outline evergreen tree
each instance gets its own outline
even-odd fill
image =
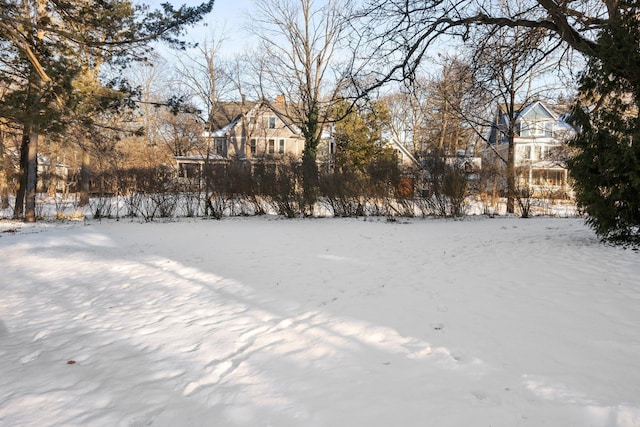
[[[9,85],[12,90],[3,97],[0,116],[22,126],[23,132],[21,151],[21,176],[14,215],[21,216],[25,202],[25,221],[34,221],[38,143],[39,136],[51,132],[51,122],[67,125],[71,122],[92,125],[91,114],[103,108],[117,109],[126,104],[120,101],[127,96],[128,85],[103,82],[100,72],[101,65],[124,66],[133,61],[144,61],[151,49],[150,42],[163,41],[175,47],[182,48],[186,45],[178,39],[185,27],[196,23],[211,10],[214,0],[209,0],[199,6],[175,9],[168,3],[162,4],[160,10],[150,10],[148,6],[135,4],[130,0],[87,0],[65,1],[37,0],[0,0],[0,46],[4,52],[0,61],[0,81]],[[79,120],[68,120],[71,112],[83,112],[87,115]],[[120,97],[112,92],[127,88]]]
[[[351,105],[344,101],[335,106],[335,116],[344,118],[335,124],[336,160],[336,166],[341,169],[355,171],[359,173],[364,173],[368,167],[375,159],[386,156],[393,157],[393,150],[384,147],[382,143],[382,136],[383,128],[390,120],[388,109],[381,103],[372,103],[367,110],[350,110]]]
[[[350,109],[351,105],[343,101],[334,108],[335,115],[343,118],[335,124],[335,140],[336,144],[335,165],[335,172],[341,174],[344,179],[343,185],[350,187],[360,195],[379,196],[385,196],[397,185],[400,178],[400,172],[394,150],[383,142],[383,131],[388,127],[390,120],[389,112],[384,104],[372,102],[366,109]]]
[[[603,241],[625,245],[640,246],[640,117],[639,113],[640,99],[640,88],[636,81],[622,73],[614,66],[626,62],[627,70],[640,70],[640,25],[635,7],[624,12],[619,21],[623,25],[609,25],[602,32],[598,42],[606,54],[605,58],[592,58],[581,80],[580,97],[573,114],[572,121],[579,131],[572,144],[578,152],[569,162],[578,204],[588,215],[587,222]]]

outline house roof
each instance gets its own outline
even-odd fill
[[[519,119],[526,118],[533,116],[532,118],[550,118],[558,121],[558,115],[546,105],[539,101],[535,101],[522,109],[519,113]]]
[[[407,147],[395,138],[391,138],[385,141],[389,144],[396,149],[402,152],[403,156],[409,159],[410,162],[415,166],[419,167],[420,164],[413,154],[410,151]]]
[[[296,134],[300,134],[301,132],[298,126],[294,124],[292,120],[289,118],[289,114],[287,112],[287,107],[285,103],[278,100],[275,102],[264,102],[263,104],[278,116],[278,117],[292,133]]]
[[[266,101],[250,102],[243,102],[232,101],[228,102],[218,102],[212,111],[210,120],[211,128],[211,137],[224,137],[232,128],[236,126],[241,119],[243,115],[248,115],[262,107],[267,109],[274,113],[285,125],[293,134],[300,134],[299,128],[289,119],[285,109],[285,104],[280,102],[271,103]]]
[[[574,129],[564,121],[564,117],[560,115],[544,103],[540,101],[536,101],[526,104],[514,104],[515,121],[519,122],[524,119],[539,119],[544,118],[553,120],[557,126],[568,131]],[[499,138],[498,133],[503,132],[509,127],[510,118],[505,104],[499,104],[496,116],[496,126],[492,126],[489,135],[489,144],[496,144]]]
[[[226,132],[238,122],[242,116],[252,109],[257,103],[255,102],[245,102],[230,101],[226,102],[216,102],[211,113],[210,122],[212,133],[220,133],[221,131]]]
[[[557,113],[544,103],[540,101],[532,101],[534,102],[523,104],[514,104],[514,112],[516,120],[520,120],[526,117],[535,118],[542,118],[539,116],[544,116],[555,120],[559,120],[559,116]],[[499,113],[501,120],[506,125],[508,125],[509,119],[508,109],[505,104],[498,104]]]
[[[531,164],[531,168],[534,169],[557,170],[562,170],[566,169],[566,163],[561,161],[549,160],[540,160],[542,161],[535,162]]]

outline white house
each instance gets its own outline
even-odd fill
[[[393,149],[395,154],[398,161],[398,165],[402,168],[411,169],[420,169],[420,163],[407,147],[407,145],[402,143],[396,138],[389,138],[384,140],[384,145],[389,147]]]
[[[37,185],[38,191],[53,191],[62,192],[67,191],[69,187],[70,171],[70,167],[64,163],[58,162],[54,162],[48,157],[38,153],[37,168],[37,172],[38,180]]]
[[[571,190],[568,181],[568,172],[564,156],[567,141],[576,134],[573,128],[565,122],[563,117],[542,102],[538,101],[520,106],[515,113],[512,121],[502,106],[497,109],[494,125],[490,132],[487,146],[482,151],[483,158],[488,162],[496,162],[506,168],[506,164],[498,158],[508,159],[508,131],[510,123],[514,123],[514,159],[519,187],[524,186],[541,195],[551,192],[562,192],[567,195]]]

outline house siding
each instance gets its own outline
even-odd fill
[[[572,128],[547,106],[540,102],[535,102],[530,105],[521,109],[516,119],[515,128],[516,133],[515,138],[514,163],[517,170],[518,185],[527,186],[536,193],[543,194],[553,191],[561,191],[567,194],[572,193],[568,181],[568,172],[563,160],[559,158],[556,154],[566,143],[570,136],[574,134]],[[501,124],[492,128],[489,135],[488,140],[490,146],[481,151],[485,161],[497,163],[502,167],[507,167],[500,158],[507,159],[508,155],[507,121],[502,110],[498,108],[495,123]]]

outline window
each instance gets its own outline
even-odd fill
[[[269,117],[268,128],[271,129],[275,129],[276,127],[276,118],[275,116],[271,116]]]
[[[538,160],[543,160],[544,156],[544,154],[543,147],[539,146],[536,146],[535,149],[535,159]]]
[[[225,154],[225,140],[223,139],[217,139],[219,138],[215,139],[215,154],[221,155],[224,156]]]
[[[249,124],[254,125],[256,122],[256,117],[254,116],[250,116],[249,119]]]
[[[538,121],[531,124],[532,131],[532,136],[537,136],[552,137],[552,128],[553,124],[550,122],[542,122]]]
[[[538,185],[553,186],[560,186],[564,185],[564,179],[563,172],[558,171],[542,170],[533,171],[533,182]]]
[[[540,122],[542,121],[526,122],[524,121],[520,123],[520,136],[527,137],[536,136],[553,137],[553,122]]]
[[[279,142],[278,153],[280,154],[284,154],[285,152],[285,141],[284,139],[280,139]]]
[[[273,139],[269,139],[268,142],[268,153],[270,154],[274,154],[275,152],[275,140]]]
[[[250,153],[252,154],[256,154],[257,150],[257,146],[256,139],[254,138],[250,140]]]
[[[531,158],[531,147],[532,146],[528,145],[524,147],[524,159],[526,160],[530,160]]]
[[[188,163],[179,163],[179,177],[184,178],[195,178],[199,176],[200,168],[200,164]]]

